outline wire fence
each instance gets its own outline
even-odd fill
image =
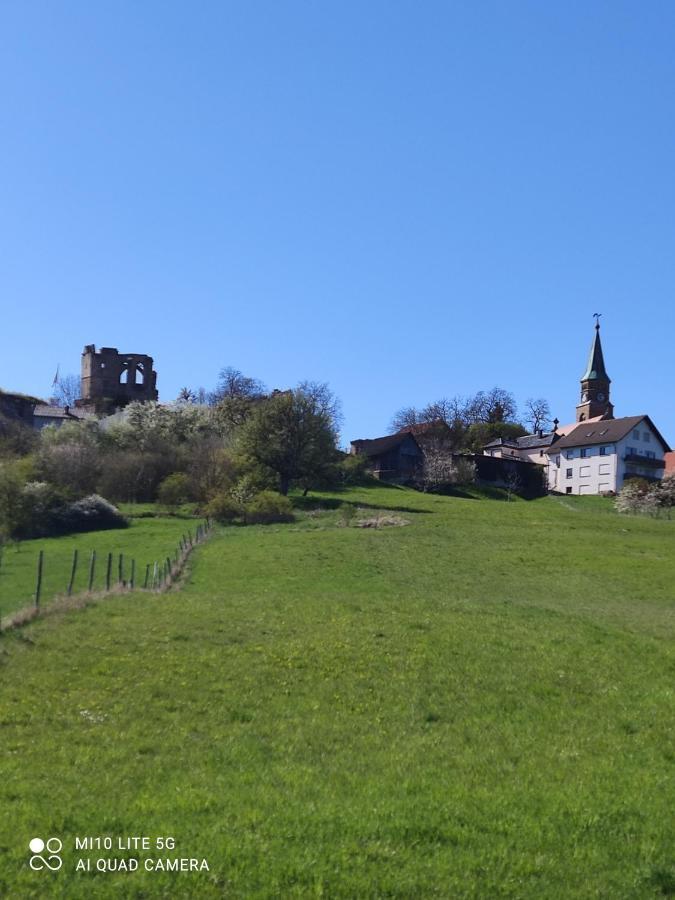
[[[166,590],[173,585],[182,573],[187,559],[194,548],[205,541],[212,530],[212,521],[207,517],[194,531],[190,530],[180,536],[178,544],[172,554],[139,567],[135,558],[112,552],[103,553],[93,550],[86,554],[80,553],[79,549],[73,549],[67,582],[63,586],[63,590],[47,595],[44,589],[49,559],[44,550],[38,552],[35,571],[35,588],[30,606],[15,611],[4,617],[0,608],[0,632],[34,618],[58,599],[91,596],[95,594],[128,592],[140,590],[158,592]],[[86,588],[75,591],[79,573],[80,583],[84,573]],[[4,562],[0,555],[0,570]]]

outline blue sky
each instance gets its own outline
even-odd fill
[[[4,2],[0,8],[0,286],[0,386],[46,396],[55,370],[77,372],[84,343],[154,355],[161,400],[173,399],[182,385],[212,387],[221,366],[232,365],[276,388],[307,378],[328,382],[343,401],[346,439],[381,434],[396,408],[500,385],[519,399],[544,395],[561,421],[571,420],[593,331],[592,312],[602,312],[605,354],[617,416],[649,412],[670,442],[675,442],[673,379],[675,203],[675,7],[672,3],[410,2]]]

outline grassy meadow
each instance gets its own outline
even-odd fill
[[[168,593],[115,595],[82,609],[53,615],[0,637],[0,896],[23,898],[333,897],[338,898],[654,898],[675,894],[675,745],[675,522],[619,516],[600,498],[545,498],[527,503],[424,495],[401,489],[375,487],[296,499],[302,512],[294,525],[221,528],[193,554],[186,583]],[[74,838],[83,835],[172,835],[178,856],[207,858],[210,872],[145,872],[146,853],[74,852]],[[30,871],[27,844],[35,835],[63,839],[63,868],[57,873]],[[116,856],[139,858],[138,872],[75,872],[75,859]],[[163,520],[141,519],[114,537],[138,542],[137,558],[148,551]],[[386,514],[400,525],[361,529],[359,520]]]
[[[10,543],[0,550],[0,619],[5,619],[18,610],[32,605],[34,601],[39,550],[44,552],[43,562],[42,605],[47,606],[55,596],[65,594],[70,579],[74,549],[78,549],[78,562],[73,590],[75,594],[88,589],[89,565],[92,551],[96,551],[97,557],[95,564],[93,590],[104,590],[108,553],[113,553],[112,580],[117,582],[119,553],[123,555],[123,574],[125,579],[129,579],[131,559],[136,560],[136,583],[140,580],[142,586],[146,565],[161,564],[168,554],[172,556],[182,535],[190,529],[194,532],[199,520],[190,520],[181,516],[155,515],[151,505],[128,505],[122,507],[124,513],[130,516],[130,527],[125,529],[115,529]]]

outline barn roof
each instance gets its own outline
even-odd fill
[[[350,442],[351,444],[358,452],[370,457],[377,456],[396,448],[407,441],[413,441],[415,445],[420,449],[414,436],[409,432],[404,432],[372,439],[358,439]]]

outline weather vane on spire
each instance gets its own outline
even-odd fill
[[[602,314],[598,313],[594,313],[593,316],[596,320],[596,324],[595,326],[599,331],[600,325],[599,320]]]

